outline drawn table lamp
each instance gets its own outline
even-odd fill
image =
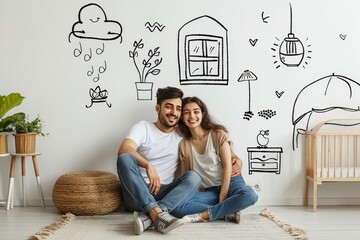
[[[292,33],[292,8],[290,3],[290,32],[280,45],[279,52],[280,59],[283,64],[289,67],[295,67],[299,66],[302,61],[304,57],[304,47],[302,43],[299,39],[294,36],[296,35]]]
[[[245,112],[243,118],[249,120],[251,119],[254,114],[253,113],[251,110],[251,86],[250,82],[252,81],[256,81],[258,79],[256,75],[252,72],[248,70],[245,70],[240,76],[238,80],[238,82],[242,82],[247,81],[248,83],[248,94],[249,98],[248,100],[249,102],[248,107],[248,111]]]

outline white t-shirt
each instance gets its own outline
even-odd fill
[[[199,154],[192,145],[193,161],[194,159],[193,166],[194,170],[198,173],[202,180],[202,187],[207,188],[215,186],[220,186],[222,181],[223,166],[219,157],[216,153],[210,132],[207,139],[206,148],[204,154]]]
[[[149,161],[156,170],[160,178],[160,184],[168,184],[172,182],[174,177],[174,174],[178,167],[178,145],[182,138],[178,134],[175,130],[170,133],[165,133],[161,131],[152,123],[145,121],[140,121],[132,127],[129,133],[126,138],[132,139],[136,143],[138,148],[137,150],[139,154]],[[140,171],[146,183],[149,183],[149,180],[147,176],[145,168],[140,167]]]

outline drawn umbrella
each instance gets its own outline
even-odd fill
[[[243,118],[247,120],[250,120],[254,114],[253,113],[251,110],[251,86],[250,82],[252,81],[256,81],[258,79],[256,75],[252,72],[248,70],[245,70],[241,75],[238,80],[238,82],[242,82],[247,81],[248,83],[248,92],[249,98],[248,111],[245,112]]]

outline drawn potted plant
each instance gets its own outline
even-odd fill
[[[13,131],[16,132],[12,135],[15,137],[15,145],[16,153],[26,154],[31,153],[35,153],[36,147],[36,135],[45,136],[49,134],[43,132],[44,124],[45,123],[41,120],[39,115],[33,120],[29,120],[29,116],[25,116],[24,118],[20,119],[12,124]]]
[[[6,113],[15,107],[20,105],[22,102],[24,98],[20,93],[11,93],[8,95],[0,95],[0,154],[8,153],[8,142],[7,138],[8,136],[5,132],[12,132],[13,130],[11,127],[12,124],[20,119],[24,118],[25,114],[21,112],[8,116],[4,117]]]
[[[134,49],[131,51],[129,51],[129,57],[133,59],[134,64],[139,76],[139,82],[136,82],[137,96],[137,100],[152,100],[152,93],[153,83],[146,81],[149,74],[158,75],[161,70],[157,67],[161,64],[162,60],[160,56],[159,46],[155,48],[149,50],[147,54],[147,58],[143,58],[140,68],[136,60],[139,56],[138,50],[144,48],[144,44],[141,38],[139,42],[135,41],[133,45]]]

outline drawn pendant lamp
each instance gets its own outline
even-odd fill
[[[299,39],[295,37],[295,35],[292,31],[292,8],[290,3],[290,32],[287,37],[283,40],[279,49],[279,54],[281,62],[285,65],[289,67],[295,67],[299,66],[302,61],[304,57],[304,47],[302,43]]]

